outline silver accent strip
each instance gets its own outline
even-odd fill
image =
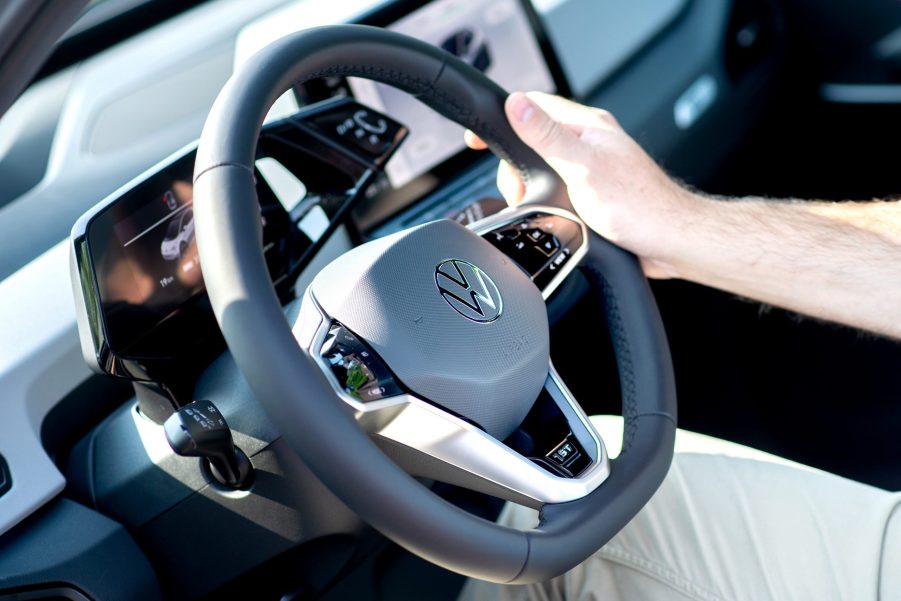
[[[481,236],[518,220],[531,214],[548,214],[564,218],[573,222],[581,227],[583,244],[577,249],[573,250],[570,258],[560,271],[541,292],[543,297],[546,301],[557,288],[578,265],[588,252],[589,240],[588,228],[581,219],[571,212],[563,209],[535,204],[529,204],[509,208],[471,224],[467,227]]]

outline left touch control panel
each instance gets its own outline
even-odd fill
[[[163,162],[93,208],[78,220],[72,232],[72,273],[82,350],[88,364],[97,371],[152,385],[174,408],[192,400],[185,396],[197,372],[225,348],[206,295],[195,239],[192,183],[196,145],[192,145]],[[406,128],[348,98],[339,98],[312,105],[293,116],[266,126],[260,136],[255,167],[256,191],[260,205],[264,252],[272,283],[284,303],[294,298],[294,280],[315,252],[356,203],[407,134]],[[334,134],[327,125],[351,121],[361,113],[386,125],[376,153],[365,151]]]
[[[321,357],[328,365],[343,391],[354,400],[368,402],[402,394],[402,390],[391,372],[378,356],[352,333],[342,325],[333,322],[320,352]]]

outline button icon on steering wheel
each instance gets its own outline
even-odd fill
[[[380,118],[374,123],[368,120],[369,116],[368,112],[364,110],[360,110],[354,113],[353,118],[354,122],[362,129],[372,134],[379,135],[384,134],[388,128],[388,124],[384,119]]]

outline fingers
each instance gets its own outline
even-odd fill
[[[525,194],[525,186],[517,170],[512,167],[508,162],[502,161],[498,168],[497,177],[497,186],[504,198],[511,207],[520,204]]]
[[[598,108],[586,106],[560,96],[539,92],[530,92],[526,95],[553,119],[579,133],[586,127],[607,129],[612,127],[620,128],[614,116],[608,111]]]
[[[510,165],[505,161],[501,161],[497,174],[497,187],[509,205],[514,206],[518,205],[521,201],[525,193],[525,187],[519,173]],[[469,129],[464,132],[464,139],[467,146],[472,149],[477,150],[483,150],[487,148],[487,144]]]
[[[614,117],[607,111],[582,105],[558,96],[537,92],[524,93],[515,92],[506,99],[505,111],[512,127],[518,136],[548,162],[564,179],[575,180],[586,177],[585,160],[593,145],[602,141],[611,131],[620,129]],[[498,187],[510,205],[518,204],[524,196],[524,187],[521,177],[508,163],[502,162],[498,172],[497,181]],[[472,131],[467,130],[464,135],[465,144],[472,149],[482,150],[488,145]]]
[[[587,150],[578,133],[552,117],[529,96],[520,92],[515,92],[509,96],[505,104],[506,113],[512,127],[518,136],[538,153],[543,159],[566,180],[568,174],[574,174],[579,170],[579,166],[585,159]]]
[[[483,141],[474,133],[470,130],[467,129],[464,133],[464,141],[468,147],[474,150],[483,150],[487,148],[487,144]]]
[[[556,95],[539,92],[530,92],[525,95],[552,119],[574,132],[577,136],[581,136],[586,129],[597,128],[606,130],[620,127],[612,113],[602,109],[586,106]],[[468,147],[477,150],[483,150],[487,148],[487,144],[477,135],[469,129],[464,132],[464,141]]]

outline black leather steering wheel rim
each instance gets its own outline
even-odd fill
[[[254,155],[261,124],[273,101],[294,84],[325,75],[360,76],[396,86],[481,136],[493,151],[520,169],[527,186],[527,201],[569,208],[563,183],[541,158],[519,140],[506,121],[503,108],[506,92],[470,66],[423,42],[381,29],[361,26],[332,26],[308,30],[282,38],[253,57],[224,87],[209,114],[199,145],[195,170],[194,207],[197,239],[207,289],[219,324],[231,351],[257,397],[297,453],[337,496],[379,531],[411,551],[439,565],[468,576],[502,583],[530,583],[554,577],[578,564],[619,531],[651,497],[668,470],[672,456],[676,424],[675,386],[666,339],[653,297],[635,256],[593,235],[585,270],[604,300],[601,307],[613,334],[623,391],[624,447],[604,484],[578,501],[543,507],[540,527],[524,533],[478,518],[440,499],[382,454],[345,409],[338,404],[324,375],[297,343],[270,282],[262,250],[260,218],[254,183]]]

